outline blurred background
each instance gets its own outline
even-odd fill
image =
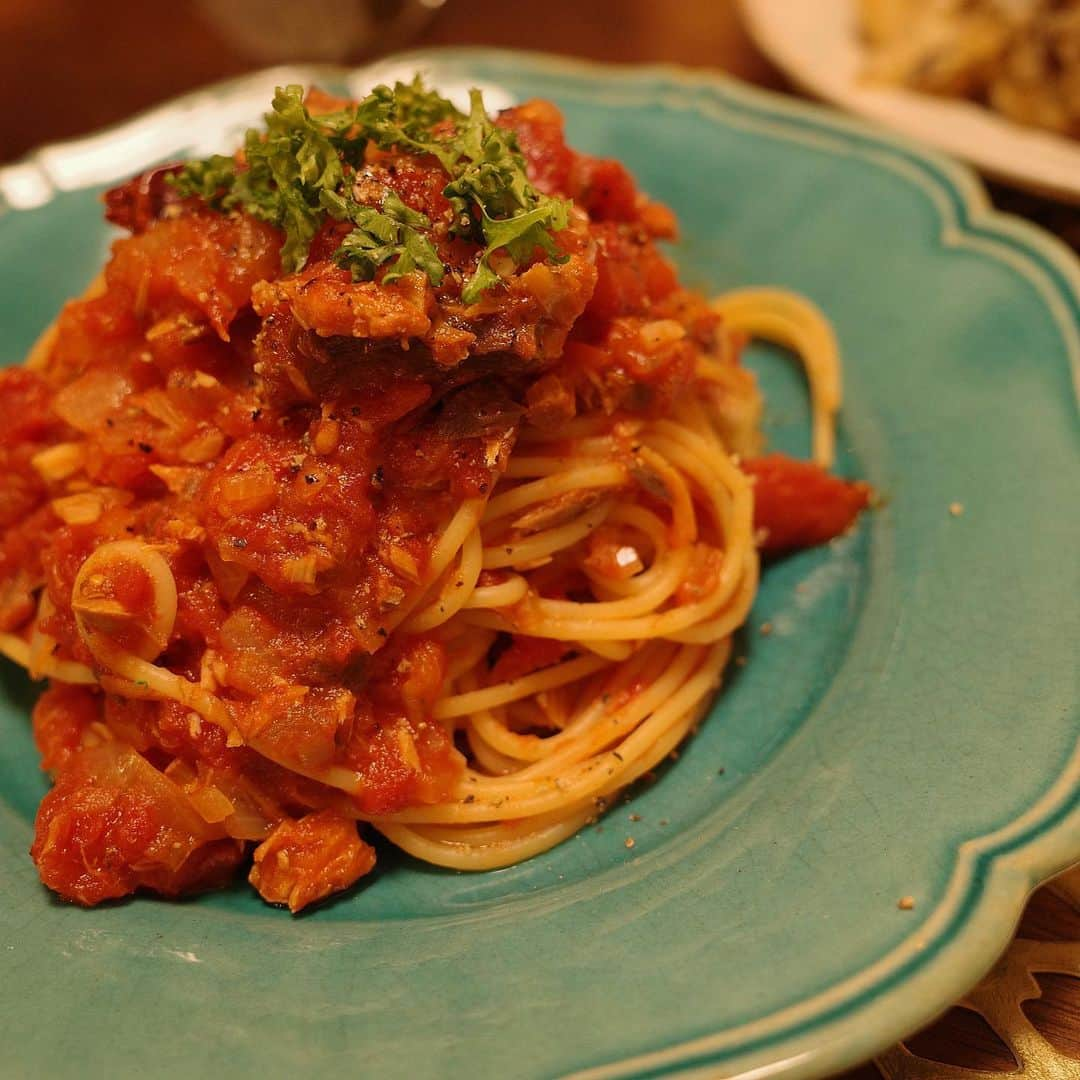
[[[15,160],[38,145],[89,132],[192,88],[285,61],[357,62],[406,46],[481,45],[539,50],[615,62],[671,62],[723,71],[767,88],[794,93],[779,71],[755,48],[741,20],[737,0],[545,0],[533,4],[502,0],[172,0],[167,4],[135,0],[0,0],[0,163]],[[942,1020],[907,1043],[925,1058],[995,1071],[1015,1069],[1016,1059],[979,1015],[956,1007]],[[1024,1013],[1062,1053],[1080,1057],[1080,979],[1039,977],[1043,998],[1027,1003]],[[1030,905],[1020,932],[1035,939],[1080,939],[1080,881],[1079,877],[1066,895],[1043,889]],[[990,193],[999,206],[1034,219],[1080,249],[1080,210],[994,185]],[[941,1075],[897,1051],[880,1065],[888,1080]],[[880,1074],[869,1065],[847,1075],[846,1080],[871,1080]]]
[[[404,47],[475,45],[530,49],[620,63],[669,62],[721,70],[766,88],[795,92],[781,72],[755,47],[740,15],[738,0],[561,0],[530,4],[508,0],[173,0],[168,5],[140,0],[0,0],[0,88],[5,102],[21,104],[0,111],[0,163],[16,160],[38,145],[93,131],[195,87],[281,62],[296,61],[355,63]],[[1038,221],[1080,250],[1080,216],[1074,209],[995,186],[991,194],[1000,207]],[[931,0],[892,0],[880,6],[896,11]]]
[[[614,61],[675,61],[689,65],[720,67],[764,85],[780,85],[780,77],[753,47],[738,18],[735,0],[680,0],[672,6],[649,0],[546,0],[541,5],[498,0],[172,0],[167,4],[133,0],[0,0],[0,81],[5,102],[25,101],[26,108],[6,108],[0,116],[0,162],[15,159],[36,145],[93,130],[181,92],[223,78],[291,59],[353,62],[407,45],[489,45],[540,50]]]

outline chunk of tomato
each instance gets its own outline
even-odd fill
[[[742,468],[754,481],[754,524],[760,535],[760,547],[764,552],[773,554],[822,544],[845,532],[869,503],[872,491],[866,483],[847,481],[833,475],[814,463],[794,459],[782,454],[773,454],[743,462]]]

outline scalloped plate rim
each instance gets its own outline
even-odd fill
[[[949,885],[938,908],[899,945],[875,963],[794,1006],[734,1028],[569,1074],[575,1080],[672,1075],[764,1080],[768,1077],[811,1078],[854,1065],[910,1032],[959,997],[985,973],[1009,941],[1027,896],[1041,883],[1080,859],[1080,738],[1067,764],[1040,799],[1018,818],[956,847]],[[1073,385],[1080,396],[1080,263],[1061,241],[1021,218],[994,209],[980,180],[970,168],[911,140],[826,108],[745,85],[725,75],[666,64],[616,65],[520,50],[447,47],[403,51],[356,67],[316,64],[280,65],[215,83],[170,99],[90,135],[41,146],[17,162],[0,167],[0,218],[19,209],[2,199],[10,184],[48,183],[52,191],[35,206],[47,203],[55,194],[97,184],[101,178],[62,188],[52,171],[58,161],[89,148],[104,147],[172,108],[214,101],[287,77],[344,79],[394,63],[453,60],[467,64],[511,56],[539,71],[641,86],[644,79],[651,85],[709,93],[733,109],[797,127],[801,125],[874,148],[879,166],[891,159],[904,161],[909,181],[933,188],[943,246],[954,236],[978,238],[985,254],[1022,269],[1052,311],[1071,359]]]

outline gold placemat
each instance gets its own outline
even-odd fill
[[[1036,891],[1026,909],[1015,940],[984,980],[936,1023],[881,1055],[874,1063],[844,1074],[840,1080],[1000,1080],[1004,1076],[1022,1077],[1026,1080],[1080,1080],[1080,865]]]

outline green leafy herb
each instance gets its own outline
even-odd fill
[[[554,243],[552,232],[565,228],[568,222],[567,203],[550,200],[552,205],[540,206],[530,211],[504,219],[492,219],[485,214],[482,223],[483,234],[487,244],[476,271],[462,289],[462,298],[467,303],[474,303],[482,293],[499,281],[499,277],[489,264],[490,256],[500,249],[505,249],[516,266],[526,261],[537,247],[542,248],[552,262],[566,262],[567,256],[561,254]]]
[[[189,161],[173,181],[182,196],[198,196],[213,207],[227,211],[240,208],[258,219],[281,228],[286,235],[281,254],[283,268],[290,272],[302,269],[310,242],[321,224],[320,193],[335,190],[345,181],[342,161],[325,128],[314,124],[303,103],[303,90],[299,85],[276,88],[271,112],[266,115],[266,132],[249,129],[245,136],[244,153],[246,168],[240,168],[234,159],[216,155],[203,161]]]
[[[513,132],[497,126],[486,113],[479,90],[471,91],[469,115],[462,114],[449,100],[426,88],[418,77],[411,83],[377,87],[356,106],[313,118],[304,106],[301,86],[277,88],[264,131],[250,129],[245,136],[243,162],[219,155],[188,162],[172,181],[183,196],[198,196],[211,207],[227,212],[238,208],[283,230],[282,266],[290,273],[303,268],[311,242],[327,216],[354,225],[332,257],[338,265],[349,268],[356,280],[369,280],[386,264],[383,281],[391,282],[419,268],[437,287],[446,271],[431,240],[432,223],[390,191],[376,208],[356,202],[351,193],[353,173],[362,166],[366,144],[434,156],[449,176],[444,191],[454,213],[449,232],[483,245],[476,271],[462,287],[462,300],[471,304],[501,279],[491,266],[491,255],[503,249],[516,267],[528,261],[539,247],[552,261],[564,261],[552,235],[568,225],[568,203],[541,194],[530,183]]]
[[[355,280],[371,280],[378,268],[391,259],[395,259],[383,277],[384,282],[391,283],[418,269],[423,270],[435,286],[441,284],[445,270],[433,245],[419,230],[430,228],[431,223],[426,216],[406,206],[392,190],[382,198],[381,209],[377,210],[336,194],[323,191],[323,205],[334,219],[351,221],[355,226],[335,252],[333,258],[337,265],[350,269]]]
[[[518,150],[513,132],[496,126],[486,114],[480,91],[470,90],[470,114],[461,127],[457,140],[460,156],[452,173],[457,175],[443,190],[454,211],[454,233],[471,237],[486,244],[477,269],[462,289],[462,300],[473,304],[482,293],[500,280],[490,265],[490,257],[504,247],[516,266],[530,259],[536,247],[541,247],[552,261],[565,261],[555,244],[551,233],[567,227],[569,217],[568,203],[541,195],[528,181],[523,158]]]
[[[451,140],[435,137],[435,128],[444,121],[458,122],[462,115],[449,100],[426,88],[417,75],[410,84],[397,83],[393,90],[386,86],[378,86],[356,106],[353,122],[363,135],[359,147],[362,156],[364,139],[370,139],[381,149],[388,150],[396,147],[420,154],[432,154],[438,159],[446,171],[451,174],[458,155]]]

